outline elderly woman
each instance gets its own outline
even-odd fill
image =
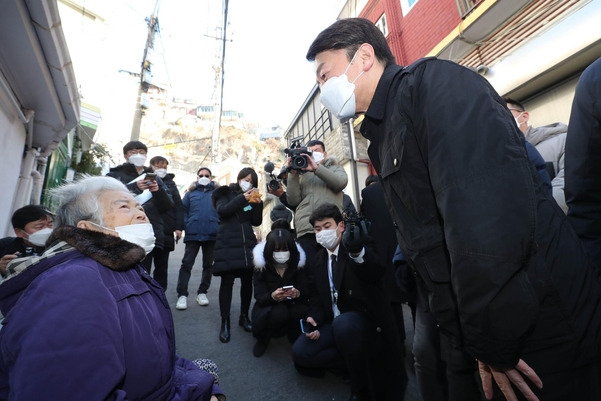
[[[171,313],[162,288],[145,272],[140,262],[154,246],[153,230],[142,208],[122,183],[112,177],[88,177],[53,191],[60,200],[53,231],[43,256],[14,260],[8,267],[8,276],[0,285],[0,310],[4,316],[0,333],[0,399],[33,400],[212,400],[225,399],[213,376],[200,369],[193,362],[175,356],[174,331]]]

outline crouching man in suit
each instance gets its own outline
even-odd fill
[[[333,204],[324,204],[314,210],[309,220],[314,228],[317,242],[323,247],[316,255],[313,280],[310,284],[311,292],[311,303],[306,319],[308,327],[293,345],[292,352],[294,363],[300,373],[308,373],[326,369],[348,373],[351,384],[351,400],[398,400],[403,393],[406,385],[406,378],[401,353],[401,341],[395,326],[389,300],[383,284],[385,265],[380,262],[369,241],[368,229],[369,223],[363,220],[345,222],[338,207]]]

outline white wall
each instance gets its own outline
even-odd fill
[[[10,222],[13,211],[22,205],[13,206],[14,199],[17,191],[18,184],[25,142],[25,128],[18,116],[14,108],[8,100],[8,94],[0,90],[0,160],[2,160],[2,168],[0,171],[0,180],[2,187],[2,194],[0,197],[0,236],[15,236]]]

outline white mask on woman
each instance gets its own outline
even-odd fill
[[[332,249],[336,247],[338,243],[338,237],[336,229],[329,229],[325,230],[322,230],[316,233],[316,241],[326,249]]]
[[[127,241],[142,247],[147,254],[153,250],[155,245],[155,239],[153,227],[150,223],[141,223],[139,224],[134,224],[115,227],[115,230],[123,240]]]
[[[241,181],[240,180],[239,185],[243,192],[247,192],[249,190],[253,188],[253,184],[247,181]]]
[[[150,223],[143,223],[120,226],[116,226],[114,230],[95,223],[90,221],[90,223],[96,226],[109,231],[117,232],[119,237],[124,240],[139,246],[143,248],[146,254],[150,253],[154,249],[155,241],[154,231]]]
[[[288,251],[281,251],[279,252],[273,252],[273,258],[276,263],[282,264],[287,263],[290,257],[290,252]]]

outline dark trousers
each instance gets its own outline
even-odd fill
[[[291,342],[296,340],[301,333],[300,328],[300,319],[304,318],[308,310],[308,306],[305,304],[283,301],[270,307],[268,313],[261,313],[253,314],[253,336],[262,340],[268,340],[273,337],[287,335]]]
[[[229,318],[231,306],[234,281],[236,277],[240,277],[241,282],[240,291],[241,307],[240,314],[248,315],[252,296],[252,289],[253,269],[243,269],[235,272],[226,272],[221,275],[221,282],[219,292],[219,301],[221,317],[224,318]]]
[[[453,339],[441,333],[431,313],[425,310],[418,296],[413,347],[415,373],[418,386],[424,401],[475,401],[484,400],[479,389],[480,383],[475,359],[469,357],[456,343]]]
[[[141,262],[145,270],[150,274],[152,268],[152,264],[154,260],[154,268],[153,277],[161,286],[165,290],[167,289],[168,273],[168,263],[169,255],[171,251],[164,250],[160,248],[155,247]]]
[[[188,285],[191,275],[191,271],[199,251],[202,247],[202,273],[201,282],[197,292],[197,294],[203,293],[206,294],[210,286],[212,275],[212,268],[214,260],[214,253],[215,241],[187,241],[185,244],[185,250],[178,276],[177,290],[178,296],[188,296]]]
[[[304,335],[299,336],[292,348],[292,354],[295,364],[304,368],[322,368],[348,371],[352,392],[357,393],[366,392],[368,388],[369,373],[365,340],[365,318],[358,312],[345,312],[335,318],[331,324],[325,324],[319,327],[320,336],[318,340],[312,340]]]

